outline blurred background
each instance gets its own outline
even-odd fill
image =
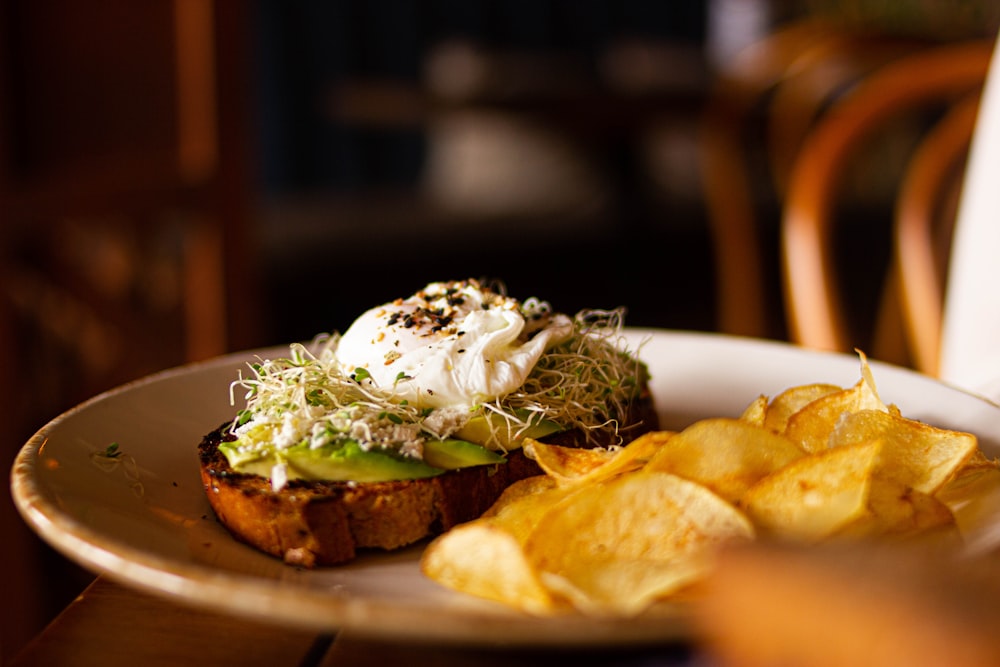
[[[64,0],[3,0],[0,6],[0,340],[2,362],[0,440],[7,470],[21,444],[49,419],[98,392],[154,371],[240,349],[291,342],[345,327],[362,310],[441,279],[499,277],[514,296],[545,298],[562,311],[626,306],[630,325],[713,331],[786,339],[777,241],[783,190],[797,146],[818,114],[877,63],[940,43],[994,38],[1000,11],[991,0],[840,0],[435,0],[253,0],[112,0],[86,4]],[[10,655],[87,585],[91,577],[51,552],[30,533],[7,498],[3,503],[4,655]],[[906,124],[884,132],[844,200],[844,235],[857,241],[843,260],[860,286],[880,279],[889,246],[890,181],[913,130]],[[863,289],[851,306],[860,320],[871,319],[876,289]],[[749,225],[730,226],[733,208]]]

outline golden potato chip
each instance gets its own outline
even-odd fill
[[[866,510],[871,480],[881,446],[878,441],[840,447],[802,457],[751,487],[739,503],[756,526],[773,535],[808,541],[815,541],[825,538],[860,517]]]
[[[509,533],[487,520],[478,520],[455,527],[430,543],[424,551],[420,563],[421,572],[429,578],[451,589],[503,603],[530,613],[547,614],[556,610],[557,604],[551,594],[540,582],[533,568],[529,565],[519,542]]]
[[[536,461],[545,473],[559,481],[569,481],[581,476],[607,463],[613,456],[613,452],[607,449],[595,448],[588,449],[545,444],[531,439],[526,439],[524,445],[524,452],[530,458]]]
[[[501,511],[523,499],[533,497],[551,490],[558,488],[558,482],[553,478],[544,474],[529,477],[519,480],[508,486],[494,503],[482,516],[487,517],[496,515]]]
[[[833,392],[819,397],[788,417],[784,434],[804,450],[811,453],[826,450],[830,445],[828,440],[843,414],[866,410],[889,411],[875,392],[874,386],[863,378],[851,388]]]
[[[969,543],[972,550],[978,549],[981,536],[991,543],[995,543],[996,516],[1000,515],[1000,469],[995,462],[986,460],[984,456],[975,456],[973,462],[965,466],[937,492],[936,498],[947,505],[955,517],[959,530]]]
[[[677,434],[671,431],[654,431],[645,433],[615,452],[613,459],[606,465],[602,474],[610,475],[629,470],[637,470],[641,468]]]
[[[836,385],[823,383],[817,383],[791,387],[777,394],[767,407],[763,426],[777,433],[784,433],[790,416],[800,410],[813,401],[826,395],[843,390],[844,389]]]
[[[656,431],[644,434],[623,447],[609,450],[601,449],[582,449],[547,444],[533,440],[525,441],[525,454],[535,460],[547,475],[562,483],[588,483],[623,472],[640,468],[672,437],[673,433],[668,431]]]
[[[993,459],[989,459],[982,450],[977,447],[977,449],[965,464],[963,467],[963,471],[972,468],[996,468],[1000,467],[1000,461]]]
[[[956,529],[954,516],[946,505],[934,497],[892,481],[874,478],[870,487],[866,513],[837,533],[841,537],[893,537],[897,538],[931,534],[942,535]]]
[[[544,515],[525,545],[526,556],[548,586],[554,585],[562,592],[572,589],[571,599],[579,606],[591,612],[636,613],[653,599],[670,593],[689,582],[688,576],[713,547],[727,540],[753,538],[753,526],[739,510],[704,487],[670,474],[644,471],[615,477],[584,487]]]
[[[570,575],[563,575],[542,571],[539,576],[545,587],[553,593],[562,597],[580,612],[593,616],[633,616],[642,612],[658,600],[673,594],[703,578],[711,568],[710,558],[691,555],[672,560],[616,559],[602,562],[596,567],[574,569]]]
[[[697,422],[676,434],[646,465],[645,470],[671,473],[705,485],[725,499],[735,503],[748,488],[766,476],[803,456],[804,452],[784,436],[739,419],[725,418],[709,418]]]
[[[767,415],[769,399],[766,395],[761,395],[747,406],[738,419],[752,424],[756,426],[763,426],[765,422]]]
[[[831,446],[842,446],[877,439],[884,442],[875,474],[927,494],[933,494],[964,465],[978,448],[975,435],[938,428],[891,413],[875,410],[861,410],[844,416],[829,438]]]
[[[542,515],[551,507],[575,491],[576,487],[561,485],[551,477],[542,475],[523,479],[510,486],[481,518],[492,520],[493,524],[509,532],[520,544],[524,543],[539,521]]]

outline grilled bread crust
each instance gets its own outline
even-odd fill
[[[520,450],[509,452],[504,463],[452,470],[432,478],[364,483],[302,480],[290,480],[280,491],[274,492],[267,477],[234,471],[217,445],[229,438],[227,422],[204,437],[198,448],[202,483],[216,517],[235,538],[293,565],[308,567],[338,565],[354,559],[360,549],[394,550],[446,531],[454,526],[481,516],[499,497],[503,490],[518,480],[542,473],[539,467]],[[629,423],[622,431],[628,441],[659,426],[651,397],[645,396],[634,404]],[[545,439],[563,445],[582,445],[580,436],[569,431]]]

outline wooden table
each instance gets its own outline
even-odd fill
[[[62,665],[112,667],[197,665],[203,667],[228,665],[282,667],[384,666],[402,664],[412,667],[431,666],[517,667],[548,666],[555,661],[580,667],[603,665],[655,667],[682,667],[697,662],[694,650],[681,646],[575,651],[521,649],[501,646],[489,647],[447,646],[394,643],[264,624],[189,607],[161,597],[138,592],[100,576],[9,664],[13,667],[50,667]]]

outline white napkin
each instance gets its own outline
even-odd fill
[[[943,380],[1000,402],[1000,47],[994,51],[982,99],[965,176],[950,260],[943,319],[940,375]]]

